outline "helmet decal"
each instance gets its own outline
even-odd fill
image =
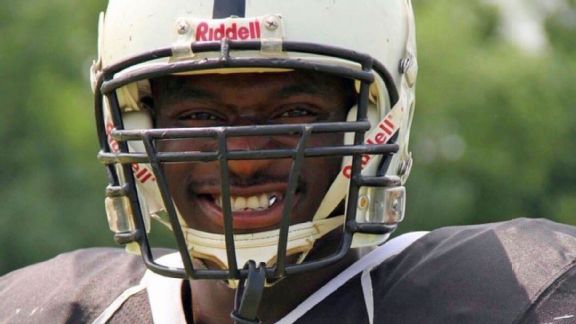
[[[209,21],[203,21],[192,27],[195,31],[195,37],[196,41],[219,41],[225,38],[232,40],[253,40],[261,38],[260,27],[260,21],[251,19],[241,21],[237,21],[240,19],[230,19],[227,21],[212,23]]]

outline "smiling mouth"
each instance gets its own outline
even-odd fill
[[[238,234],[255,230],[269,230],[277,228],[281,221],[286,202],[285,197],[286,193],[283,190],[275,190],[267,191],[232,195],[230,196],[231,216],[233,221],[234,231]],[[223,205],[223,196],[219,193],[197,195],[197,202],[204,215],[214,224],[219,228],[213,228],[210,232],[221,233],[224,227],[224,222],[226,212]],[[292,208],[297,204],[298,198],[297,192],[292,203]]]
[[[280,192],[268,192],[257,195],[245,196],[231,196],[230,200],[231,212],[253,212],[264,211],[273,207],[284,200],[284,194]],[[221,209],[223,208],[223,204],[222,195],[216,195],[211,197],[215,205]]]

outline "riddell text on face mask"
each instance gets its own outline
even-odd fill
[[[377,131],[371,136],[365,140],[365,144],[371,145],[378,144],[382,144],[387,143],[390,138],[393,134],[396,127],[392,120],[387,117],[377,125]],[[352,165],[348,164],[342,168],[342,173],[346,178],[350,179],[352,175]],[[364,154],[361,160],[361,164],[362,170],[369,163],[371,159],[370,155]]]

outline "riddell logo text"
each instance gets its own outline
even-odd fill
[[[156,181],[155,177],[149,168],[140,165],[136,163],[134,163],[131,165],[134,175],[139,182],[144,183],[148,181],[148,180],[152,181]],[[114,125],[110,122],[108,122],[105,129],[107,136],[107,141],[109,145],[112,152],[118,152],[120,151],[118,142],[111,137],[111,133],[114,129]]]
[[[384,144],[388,142],[390,138],[394,133],[396,127],[392,120],[388,116],[384,120],[377,125],[377,132],[365,140],[365,144],[373,145],[376,144]],[[346,165],[342,170],[343,175],[350,180],[352,173],[352,165]],[[372,157],[366,154],[361,157],[361,165],[362,169],[369,163]]]
[[[195,35],[196,41],[217,41],[226,38],[234,40],[260,39],[260,25],[259,21],[250,21],[252,22],[241,24],[235,22],[229,25],[222,23],[216,26],[211,26],[206,22],[200,23],[196,28],[196,33]]]

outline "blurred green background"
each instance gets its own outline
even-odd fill
[[[408,187],[408,215],[400,231],[431,229],[446,225],[482,223],[520,217],[544,217],[576,225],[576,51],[576,0],[487,1],[414,0],[418,33],[420,72],[418,86],[418,98],[412,138],[415,165]],[[105,1],[28,0],[24,1],[3,1],[0,17],[0,137],[2,147],[0,161],[0,274],[72,249],[98,245],[115,245],[107,227],[103,205],[105,172],[96,160],[97,145],[87,70],[95,55],[97,13],[105,8]]]

